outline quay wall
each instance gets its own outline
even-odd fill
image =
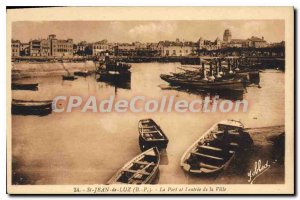
[[[75,71],[86,70],[93,72],[96,70],[96,66],[94,62],[92,61],[87,61],[85,62],[55,62],[51,63],[27,62],[18,62],[12,63],[11,70],[12,74],[12,78],[16,79],[21,78],[33,77],[48,76],[57,76],[62,75],[73,74]]]

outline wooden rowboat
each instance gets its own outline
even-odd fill
[[[87,77],[88,76],[91,74],[90,72],[86,70],[87,71],[78,71],[74,72],[74,75],[77,76]]]
[[[192,174],[208,174],[220,172],[224,169],[229,166],[234,157],[239,151],[248,147],[253,143],[253,141],[248,133],[244,131],[244,127],[242,123],[238,121],[232,120],[224,120],[214,125],[189,148],[187,150],[182,157],[180,164],[184,171],[188,172]]]
[[[125,164],[107,183],[108,184],[149,184],[153,183],[159,172],[159,169],[160,157],[158,149],[154,147],[142,153],[134,158],[130,161]]]
[[[41,116],[49,114],[52,112],[52,100],[39,101],[31,100],[22,100],[12,99],[12,105],[11,110],[12,114],[19,115],[39,115]]]
[[[38,90],[38,83],[12,83],[11,85],[11,89],[14,90]]]
[[[77,79],[78,78],[73,75],[63,75],[62,78],[63,80],[67,80],[72,81]]]
[[[158,125],[151,119],[142,119],[144,120],[140,120],[138,125],[139,135],[139,144],[142,151],[146,150],[153,147],[157,147],[159,150],[167,148],[168,143],[169,141],[167,137]]]

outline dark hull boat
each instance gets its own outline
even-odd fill
[[[63,80],[67,80],[72,81],[77,79],[78,78],[72,75],[64,75],[62,76]]]
[[[151,119],[142,119],[144,120],[140,120],[138,125],[139,135],[139,144],[142,151],[146,150],[153,147],[157,147],[159,150],[167,148],[168,143],[169,141],[167,137],[158,125]]]
[[[236,71],[236,76],[239,77],[240,77],[247,81],[247,84],[254,84],[259,85],[260,81],[260,74],[259,70],[252,70],[250,71],[246,70],[242,70],[240,71]]]
[[[243,80],[241,79],[218,80],[216,81],[204,81],[197,79],[189,79],[171,76],[172,75],[161,74],[160,77],[171,85],[184,87],[194,89],[208,90],[215,91],[233,90],[234,91],[244,91],[245,85]]]
[[[11,89],[14,90],[38,90],[38,83],[29,83],[31,84],[25,83],[12,83],[11,85]]]
[[[127,63],[117,62],[109,62],[105,64],[105,69],[108,71],[116,71],[121,72],[128,71],[131,67],[131,65]]]
[[[77,76],[87,77],[88,76],[91,74],[89,71],[78,71],[74,72],[74,75]]]
[[[142,153],[134,158],[123,166],[107,183],[108,184],[150,184],[154,182],[159,172],[159,169],[160,157],[158,149],[154,147]]]
[[[216,124],[211,128],[192,145],[184,154],[181,159],[181,163],[180,164],[184,171],[194,174],[200,175],[201,174],[211,174],[220,172],[230,165],[236,154],[240,152],[244,149],[252,145],[253,141],[248,133],[244,131],[244,127],[242,123],[238,121],[232,120],[225,120]]]
[[[99,76],[99,78],[97,78],[97,81],[104,82],[108,83],[117,87],[125,89],[130,89],[131,87],[131,72],[129,71],[120,73],[120,72],[109,71],[101,70],[99,72],[99,69],[97,73]]]
[[[41,116],[49,114],[52,112],[52,101],[50,100],[42,101],[26,100],[22,100],[12,99],[12,106],[11,110],[12,114],[19,115],[39,115]]]

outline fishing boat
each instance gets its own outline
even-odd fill
[[[104,62],[104,66],[106,71],[114,71],[122,73],[123,72],[127,72],[131,67],[131,65],[127,63],[123,62],[118,62],[112,59],[111,60],[108,54],[105,57]]]
[[[116,71],[121,72],[128,71],[131,67],[131,65],[127,63],[119,62],[109,61],[111,62],[107,62],[105,65],[106,70],[109,71]]]
[[[97,74],[100,75],[100,79],[98,80],[103,81],[113,81],[111,82],[121,81],[121,82],[125,81],[125,82],[130,80],[131,78],[131,73],[130,71],[121,73],[117,71],[109,71],[103,70],[99,70],[98,69]]]
[[[98,76],[96,80],[99,82],[104,82],[117,87],[125,89],[130,89],[131,87],[131,72],[129,71],[123,72],[121,73],[117,71],[107,71],[103,69],[98,69],[96,73]]]
[[[12,99],[12,106],[11,110],[12,114],[21,115],[46,115],[51,113],[52,111],[52,100],[45,100],[41,101],[31,100],[24,100]]]
[[[234,91],[244,91],[245,86],[244,82],[245,81],[241,78],[221,79],[212,81],[202,80],[198,78],[192,78],[192,77],[189,79],[185,77],[177,77],[170,75],[165,74],[161,74],[160,76],[162,80],[163,80],[174,86],[179,86],[194,89],[208,90],[215,91],[233,90]]]
[[[169,140],[167,137],[158,125],[151,119],[142,119],[144,120],[140,120],[138,125],[139,135],[139,144],[142,151],[146,150],[153,147],[157,147],[159,150],[167,148],[167,147]]]
[[[160,157],[158,149],[154,147],[137,156],[125,164],[107,183],[108,184],[150,184],[154,182],[159,172],[159,169]]]
[[[194,174],[200,175],[201,174],[209,174],[221,172],[223,170],[228,167],[231,162],[237,154],[248,147],[250,147],[253,141],[248,133],[244,131],[244,127],[242,123],[238,121],[232,120],[224,120],[214,125],[206,132],[193,144],[186,151],[183,155],[180,164],[184,171]]]
[[[260,81],[260,71],[258,70],[243,70],[236,72],[236,77],[238,77],[243,78],[246,82],[248,84],[253,84],[251,83],[258,85],[259,85]]]
[[[14,83],[14,81],[11,85],[11,89],[14,90],[38,90],[38,83]]]
[[[73,75],[64,75],[62,76],[63,80],[67,80],[72,81],[77,79],[78,78]]]

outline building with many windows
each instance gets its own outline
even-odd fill
[[[264,48],[268,46],[267,42],[264,40],[264,37],[260,38],[253,36],[252,37],[248,39],[249,43],[249,47],[260,48]]]
[[[20,56],[29,56],[30,54],[30,47],[29,43],[21,43],[20,48]]]
[[[216,50],[221,48],[221,44],[222,44],[220,39],[217,37],[215,41],[205,40],[201,37],[200,38],[197,43],[198,43],[198,49],[200,50],[204,49],[209,50]]]
[[[254,48],[260,48],[267,47],[268,45],[266,41],[265,42],[264,37],[260,38],[253,36],[251,38],[247,39],[234,39],[233,40],[231,31],[228,29],[227,28],[224,32],[223,37],[222,48],[230,47],[243,48],[253,47]]]
[[[107,52],[112,50],[111,46],[109,45],[107,40],[103,40],[96,42],[92,44],[92,55],[103,55]]]
[[[41,56],[41,40],[31,40],[29,43],[29,48],[30,56]]]
[[[56,35],[51,34],[47,39],[39,39],[31,40],[29,43],[29,55],[32,56],[39,56],[43,57],[52,56],[56,57],[69,56],[73,56],[73,40],[71,39],[64,40],[56,39]]]
[[[191,55],[195,53],[197,49],[197,44],[193,42],[184,41],[186,42],[181,41],[178,39],[175,40],[177,41],[160,41],[157,46],[157,50],[158,50],[161,56],[186,56]]]
[[[18,40],[11,40],[11,53],[12,57],[19,57],[20,55],[20,50],[21,42]]]
[[[50,54],[51,56],[60,57],[68,57],[73,56],[73,40],[71,39],[64,40],[56,38],[56,35],[52,34],[50,36],[49,34],[48,40],[50,44]]]

